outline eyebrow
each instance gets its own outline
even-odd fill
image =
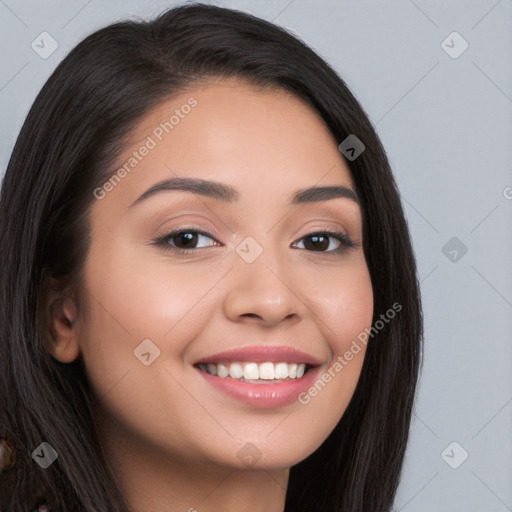
[[[158,193],[170,191],[187,191],[224,202],[229,203],[233,203],[237,202],[240,196],[236,189],[229,185],[217,182],[193,178],[171,178],[157,183],[148,189],[129,206],[130,208],[155,195]],[[297,190],[290,201],[290,205],[296,205],[324,201],[336,198],[348,198],[360,204],[359,199],[355,191],[350,188],[343,186],[325,186],[321,187],[313,187]]]

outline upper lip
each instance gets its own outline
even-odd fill
[[[226,362],[244,361],[249,362],[268,362],[305,363],[312,367],[321,365],[322,361],[307,353],[289,346],[273,346],[266,345],[262,346],[248,346],[232,349],[206,356],[196,361],[194,364],[214,364]]]

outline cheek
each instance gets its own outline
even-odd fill
[[[204,306],[208,301],[206,295],[218,278],[212,274],[211,270],[197,265],[193,272],[167,261],[165,256],[155,254],[148,258],[148,248],[138,250],[133,245],[108,256],[91,253],[87,269],[87,285],[100,308],[97,312],[101,318],[102,328],[110,326],[116,330],[120,328],[130,344],[148,338],[159,340],[169,339],[175,330],[183,328],[193,316],[196,320],[204,310]]]
[[[197,411],[197,404],[177,377],[183,370],[183,358],[187,345],[195,340],[210,318],[211,302],[206,294],[220,278],[207,269],[191,272],[169,264],[161,257],[151,259],[132,247],[130,251],[90,251],[86,265],[84,287],[87,291],[85,297],[89,311],[87,324],[81,338],[81,348],[90,382],[102,406],[123,425],[133,429],[142,437],[151,432],[163,435],[172,431],[178,445],[186,436],[181,430],[181,424],[188,425],[195,421],[187,416],[189,410]],[[134,351],[142,358],[141,345],[151,361],[147,367]],[[174,418],[187,418],[177,423]],[[162,437],[159,442],[166,444]]]
[[[98,368],[108,381],[105,385],[109,388],[133,363],[133,352],[143,340],[150,339],[161,351],[162,358],[179,360],[186,351],[187,345],[200,335],[215,309],[221,309],[218,296],[213,289],[223,287],[219,281],[225,273],[225,268],[196,263],[192,272],[189,264],[177,265],[169,261],[170,257],[155,254],[148,258],[147,248],[138,249],[132,245],[123,249],[122,243],[109,245],[117,249],[91,248],[87,261],[85,285],[91,310],[91,322],[87,327],[88,335],[83,347],[84,356]],[[327,344],[333,359],[349,350],[352,342],[366,328],[370,327],[373,311],[373,293],[368,271],[363,256],[358,256],[344,265],[339,264],[314,269],[301,269],[293,279],[297,293],[312,312],[311,321]],[[364,349],[345,374],[352,374],[352,380],[357,380],[359,364],[357,360],[364,358]]]
[[[357,263],[331,272],[326,272],[314,277],[315,285],[310,287],[313,292],[310,296],[311,306],[318,320],[317,324],[321,329],[333,353],[333,357],[347,350],[360,333],[371,326],[373,314],[373,291],[368,269],[363,259]]]
[[[133,246],[124,248],[122,243],[110,244],[98,244],[92,246],[87,258],[84,275],[84,300],[88,306],[87,323],[84,327],[80,343],[86,366],[99,394],[107,393],[129,371],[131,381],[135,378],[134,370],[149,369],[154,366],[144,367],[133,352],[148,338],[155,345],[154,354],[159,353],[157,361],[178,357],[184,348],[179,343],[194,335],[187,315],[194,315],[201,311],[200,299],[207,285],[199,275],[192,276],[179,271],[164,273],[165,265],[160,261],[151,261]],[[145,376],[140,383],[148,381]]]
[[[335,427],[348,405],[359,379],[366,351],[366,345],[363,341],[365,334],[372,324],[373,310],[373,293],[370,276],[366,264],[362,262],[330,274],[329,278],[316,279],[316,294],[311,297],[311,307],[315,309],[315,315],[318,319],[317,323],[331,351],[331,358],[328,364],[322,369],[313,385],[298,399],[309,411],[307,417],[323,417],[322,432],[318,435],[325,436]]]
[[[165,370],[182,371],[186,366],[184,362],[188,346],[198,339],[210,320],[213,308],[219,308],[218,301],[212,302],[214,296],[213,289],[224,273],[224,269],[215,271],[204,265],[196,265],[193,271],[189,268],[171,263],[168,258],[155,253],[149,258],[147,249],[140,250],[133,246],[123,249],[122,243],[118,243],[114,250],[105,244],[93,247],[89,253],[85,270],[85,287],[87,291],[84,298],[90,309],[89,320],[81,338],[81,350],[91,383],[97,395],[105,398],[109,408],[114,409],[129,422],[133,422],[131,403],[137,403],[135,410],[145,409],[150,417],[159,417],[156,411],[149,413],[149,408],[161,406],[161,400],[165,402],[168,409],[179,416],[180,401],[177,397],[183,395],[183,404],[190,400],[178,383]],[[146,367],[136,356],[149,351],[151,363]],[[168,396],[174,396],[173,401],[168,403]],[[150,402],[147,396],[155,397]]]

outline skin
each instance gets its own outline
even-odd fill
[[[192,366],[199,358],[236,347],[260,344],[293,346],[323,361],[321,374],[348,350],[359,333],[371,326],[373,310],[372,286],[362,247],[362,218],[359,204],[348,198],[337,198],[291,207],[289,202],[294,191],[314,186],[338,185],[355,188],[334,138],[314,110],[289,92],[261,90],[241,80],[219,80],[186,91],[153,108],[130,133],[129,143],[118,161],[120,167],[159,125],[192,96],[199,102],[149,154],[101,200],[94,199],[90,215],[91,243],[85,264],[80,315],[71,297],[54,308],[52,356],[67,363],[82,355],[99,407],[94,413],[108,462],[133,511],[282,512],[290,468],[308,456],[322,444],[344,413],[359,378],[365,350],[361,350],[306,406],[296,401],[284,407],[255,409],[212,388]],[[232,204],[184,191],[165,191],[128,208],[142,194],[158,181],[179,176],[212,180],[232,185],[241,196]],[[180,255],[150,244],[159,236],[181,227],[203,229],[214,238],[197,237],[193,255]],[[333,237],[320,249],[311,248],[307,235],[328,229],[344,233],[358,245],[339,254],[331,252],[341,244]],[[160,349],[160,356],[146,367],[134,355],[133,350],[147,337]],[[250,265],[235,250],[247,236],[252,236],[264,250]],[[247,442],[257,447],[262,457],[249,468],[236,454]],[[175,237],[166,242],[171,246],[181,241]]]

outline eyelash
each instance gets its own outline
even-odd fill
[[[189,255],[199,250],[200,248],[185,249],[172,246],[168,243],[168,240],[181,233],[192,233],[202,235],[216,241],[214,237],[207,232],[194,228],[180,228],[180,229],[172,231],[161,236],[154,240],[153,244],[167,251],[185,255]],[[315,251],[309,250],[309,252],[318,252],[322,254],[336,255],[344,253],[347,250],[357,248],[359,244],[356,243],[343,233],[329,230],[322,230],[309,233],[298,240],[302,240],[308,237],[326,235],[336,239],[340,242],[340,246],[336,249],[327,251]]]

